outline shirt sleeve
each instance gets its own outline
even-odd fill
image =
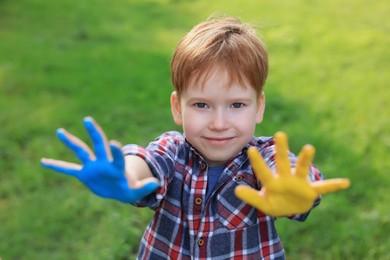
[[[143,158],[150,168],[154,177],[158,179],[160,183],[160,187],[156,191],[136,202],[132,204],[139,207],[149,207],[153,209],[157,208],[164,197],[166,193],[169,180],[173,177],[175,169],[175,159],[178,146],[181,138],[181,134],[176,132],[167,132],[160,136],[154,141],[148,144],[147,148],[134,144],[129,144],[123,147],[124,156],[133,155]]]

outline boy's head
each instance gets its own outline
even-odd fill
[[[171,96],[171,108],[174,121],[178,125],[182,125],[186,140],[200,153],[210,166],[223,165],[230,159],[239,154],[252,138],[257,124],[262,122],[265,104],[265,98],[262,91],[268,71],[267,55],[264,45],[256,36],[254,30],[231,17],[219,20],[207,21],[196,26],[185,36],[178,46],[171,62],[172,72],[172,78],[175,89]]]
[[[172,81],[176,92],[179,97],[187,90],[190,81],[202,81],[206,80],[213,68],[217,66],[225,69],[229,76],[229,80],[244,86],[245,82],[254,88],[258,97],[262,94],[268,71],[268,63],[267,52],[265,47],[261,40],[257,37],[254,29],[248,25],[241,23],[237,18],[220,18],[222,19],[210,20],[201,23],[194,27],[179,43],[173,56],[171,63],[171,71]]]

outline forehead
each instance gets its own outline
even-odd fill
[[[248,82],[241,83],[238,81],[230,79],[228,72],[224,70],[214,70],[208,72],[207,76],[203,75],[201,77],[195,78],[195,77],[190,80],[188,87],[182,94],[185,99],[190,98],[215,99],[225,99],[252,98],[252,97],[256,99],[257,95],[254,88],[249,86]]]
[[[237,71],[236,73],[230,70],[228,67],[219,65],[217,66],[209,66],[205,68],[194,73],[189,79],[186,91],[193,89],[198,89],[202,90],[206,86],[210,85],[210,84],[215,86],[222,87],[222,86],[227,89],[231,88],[233,86],[239,87],[243,89],[250,88],[255,88],[250,85],[249,81],[242,77],[238,76]]]

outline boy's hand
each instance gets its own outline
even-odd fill
[[[299,155],[295,169],[291,169],[288,154],[288,144],[286,134],[279,132],[275,134],[276,156],[276,174],[273,174],[266,164],[256,148],[251,147],[248,151],[248,155],[257,179],[261,182],[262,186],[261,190],[259,191],[247,186],[241,185],[236,188],[235,193],[237,197],[267,214],[276,217],[286,216],[308,212],[319,195],[337,191],[348,188],[351,182],[347,179],[334,179],[319,181],[312,183],[308,178],[309,169],[315,152],[314,147],[310,145],[305,145]]]
[[[118,142],[112,141],[109,144],[103,131],[100,127],[91,117],[86,117],[83,122],[86,129],[93,143],[95,153],[82,141],[78,138],[72,135],[63,129],[57,130],[57,136],[67,147],[73,151],[82,163],[82,165],[51,159],[41,158],[41,164],[45,167],[64,174],[76,177],[78,179],[93,192],[101,197],[114,199],[126,203],[131,203],[140,199],[154,191],[159,185],[157,179],[145,182],[129,180],[125,178],[125,165],[124,156],[121,150],[121,146]],[[129,182],[133,184],[131,188]]]

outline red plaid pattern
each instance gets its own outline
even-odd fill
[[[140,246],[138,258],[143,259],[284,259],[284,251],[274,225],[275,219],[259,211],[234,196],[234,188],[243,184],[260,189],[262,185],[257,182],[245,151],[251,146],[256,146],[270,167],[275,168],[274,154],[276,153],[272,137],[254,137],[242,152],[228,162],[214,190],[206,201],[207,175],[208,164],[197,151],[187,142],[182,134],[173,131],[163,134],[145,148],[137,145],[126,145],[123,152],[127,155],[136,155],[141,157],[147,162],[153,173],[160,181],[161,187],[154,193],[135,203],[136,206],[149,207],[155,211],[155,215],[145,230]],[[314,181],[324,178],[314,165],[311,168],[310,177]],[[302,221],[306,219],[308,214],[294,216],[290,218]],[[290,153],[292,165],[295,165],[296,157]],[[319,205],[320,197],[313,206]]]

